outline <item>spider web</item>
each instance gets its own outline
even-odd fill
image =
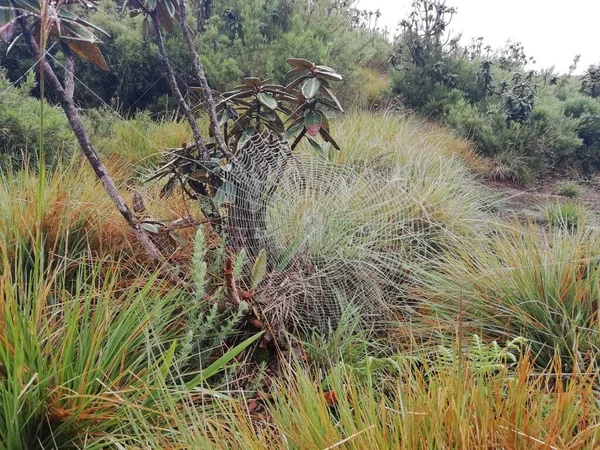
[[[415,252],[427,253],[420,245],[405,198],[406,181],[400,179],[393,181],[369,172],[335,164],[323,158],[305,153],[292,153],[288,144],[280,141],[266,130],[252,137],[242,150],[232,169],[224,178],[232,197],[227,223],[231,246],[239,252],[243,247],[250,259],[245,269],[248,275],[259,252],[264,249],[267,255],[267,275],[259,287],[257,300],[263,313],[276,328],[307,328],[328,329],[339,320],[345,305],[360,309],[364,318],[371,324],[384,322],[405,309],[407,260],[414,261]]]

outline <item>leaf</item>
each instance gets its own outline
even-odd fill
[[[129,17],[134,18],[132,17],[136,17],[142,13],[143,12],[139,9],[134,9],[136,10],[131,10],[129,13]]]
[[[332,100],[340,112],[344,112],[344,111],[339,101],[331,89],[327,86],[321,86],[320,88],[320,92],[326,97]]]
[[[315,69],[320,71],[333,73],[337,73],[335,70],[327,66],[323,65],[317,65],[316,64]]]
[[[260,79],[256,77],[247,77],[242,80],[242,84],[246,86],[254,88],[256,87],[260,87],[262,83]]]
[[[273,110],[277,109],[278,105],[278,103],[272,95],[262,92],[261,92],[257,94],[257,97],[261,104],[272,110]]]
[[[145,16],[142,22],[142,37],[145,41],[148,38],[150,30],[148,16]]]
[[[252,269],[251,278],[251,288],[255,290],[265,277],[267,270],[267,263],[266,252],[264,248],[260,250],[259,254],[256,259]]]
[[[312,70],[315,66],[315,64],[305,59],[299,58],[289,58],[285,61],[289,64],[295,67],[303,67],[301,68]]]
[[[339,151],[341,150],[339,146],[335,140],[333,138],[329,132],[325,127],[320,127],[322,128],[318,131],[322,137],[324,141],[330,143],[335,149]]]
[[[233,269],[233,275],[234,279],[239,279],[242,274],[243,269],[246,262],[246,252],[245,248],[242,248],[240,252],[238,253],[234,262]]]
[[[303,95],[308,99],[312,99],[317,93],[321,84],[320,80],[317,78],[308,78],[302,86],[301,90]]]
[[[285,74],[285,77],[288,77],[292,75],[301,74],[308,70],[307,68],[303,67],[295,67],[289,71]]]
[[[174,231],[169,231],[169,236],[179,245],[183,247],[187,246],[188,243],[186,239],[178,233]]]
[[[263,332],[261,332],[247,339],[230,350],[209,366],[203,370],[193,379],[186,383],[186,388],[189,390],[194,389],[223,369],[225,367],[236,357],[247,348],[262,336]]]
[[[13,20],[7,23],[0,27],[0,37],[5,43],[9,43],[11,40],[13,36],[16,29],[16,20],[18,19],[13,19]]]
[[[254,127],[250,127],[245,129],[241,135],[237,145],[237,150],[240,151],[244,146],[252,137],[254,135],[255,131]]]
[[[8,47],[7,46],[6,54],[8,55],[12,49],[18,42],[23,36],[23,35],[21,32],[15,39],[14,38]]]
[[[171,17],[174,17],[176,11],[174,6],[172,2],[169,0],[163,0],[164,3]]]
[[[68,39],[67,38],[66,43],[71,50],[75,53],[81,57],[90,61],[104,71],[108,72],[109,70],[103,56],[98,47],[95,43],[85,41]]]
[[[159,232],[159,228],[154,224],[147,222],[145,222],[140,225],[140,227],[144,230],[154,234],[158,234]]]
[[[321,128],[323,121],[321,113],[317,111],[309,111],[305,116],[304,124],[306,128],[307,132],[310,136],[316,136]]]
[[[157,16],[161,25],[170,33],[174,30],[173,22],[173,17],[166,5],[166,0],[159,0],[156,6],[156,10]]]
[[[173,363],[174,355],[175,357],[175,351],[177,346],[177,342],[178,341],[174,340],[171,345],[168,351],[162,355],[162,359],[163,361],[159,370],[163,378],[166,378]]]
[[[150,10],[154,10],[157,6],[157,0],[147,0],[146,3],[147,9]]]
[[[172,176],[163,187],[160,192],[160,198],[167,197],[169,197],[173,190],[177,181],[177,180],[176,176]]]
[[[303,122],[299,123],[299,124],[292,126],[286,130],[284,134],[282,139],[287,141],[288,140],[304,127],[304,123]]]
[[[323,157],[326,158],[326,156],[321,145],[313,139],[310,137],[307,138],[312,147]]]
[[[220,111],[218,118],[219,122],[218,123],[219,127],[222,127],[226,123],[232,118],[230,112],[229,108],[225,108]]]
[[[343,77],[340,75],[336,73],[325,72],[323,71],[315,70],[315,73],[320,77],[324,78],[328,80],[337,81],[343,81]]]
[[[225,181],[218,189],[213,200],[216,207],[219,208],[224,205],[233,203],[236,195],[236,186],[231,182]]]
[[[277,116],[276,115],[273,111],[261,111],[258,115],[260,118],[268,122],[275,122]]]

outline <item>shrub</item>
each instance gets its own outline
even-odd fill
[[[0,70],[0,170],[19,169],[27,166],[35,167],[39,158],[41,126],[40,101],[30,96],[29,92],[35,87],[35,78],[32,72],[21,86],[14,86],[5,78],[4,73]],[[46,165],[50,168],[55,167],[60,161],[71,158],[76,148],[76,140],[60,108],[45,104],[43,122],[44,158]]]

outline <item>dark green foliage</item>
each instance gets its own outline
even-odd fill
[[[194,38],[203,62],[209,82],[216,88],[222,83],[231,88],[241,79],[251,75],[281,83],[287,71],[285,60],[293,55],[315,61],[327,61],[345,75],[342,103],[354,102],[354,94],[360,87],[360,67],[369,67],[386,70],[390,46],[385,37],[368,22],[368,13],[362,13],[348,4],[334,0],[325,0],[316,2],[281,0],[207,0],[190,3],[189,15],[198,21],[190,24],[191,29],[202,29]],[[88,12],[88,20],[107,32],[110,37],[102,37],[103,42],[100,46],[110,72],[102,73],[86,61],[77,61],[78,78],[88,89],[80,85],[76,91],[77,102],[87,107],[98,106],[105,102],[127,114],[147,108],[156,114],[174,110],[167,100],[170,92],[153,38],[142,39],[144,18],[142,14],[132,17],[122,11],[121,2],[114,0],[101,0],[97,10]],[[170,60],[178,76],[179,85],[183,92],[195,84],[191,61],[179,29],[175,25],[172,33],[165,33],[165,43]],[[4,53],[7,46],[0,45],[0,65],[7,68],[9,80],[17,80],[33,63],[28,52],[17,44],[8,56]],[[60,49],[55,47],[50,53],[62,61]]]
[[[287,74],[293,78],[286,86],[273,84],[256,77],[248,77],[242,80],[242,84],[227,92],[220,94],[220,100],[216,107],[220,126],[229,153],[225,155],[215,143],[209,143],[211,161],[204,161],[197,155],[195,146],[185,146],[170,153],[167,162],[151,179],[169,178],[161,194],[169,196],[175,183],[181,183],[191,198],[207,197],[219,207],[227,197],[229,203],[235,195],[233,185],[224,179],[244,153],[250,140],[268,129],[270,139],[283,144],[292,139],[291,150],[295,148],[302,139],[306,138],[317,152],[323,153],[323,145],[314,139],[318,134],[323,141],[339,151],[339,146],[330,134],[330,126],[326,111],[344,112],[339,101],[331,88],[331,82],[341,82],[344,78],[329,67],[299,58],[288,58],[287,63],[293,67]],[[279,156],[284,158],[283,150]]]
[[[588,69],[584,74],[581,80],[581,86],[580,91],[585,94],[593,98],[597,98],[600,97],[600,65],[591,65]]]
[[[483,154],[497,159],[498,166],[506,167],[506,161],[512,158],[520,168],[515,172],[536,174],[555,166],[572,167],[594,170],[600,167],[600,103],[594,97],[600,94],[600,68],[591,66],[581,80],[581,91],[590,97],[586,97],[578,93],[577,79],[572,75],[578,61],[576,56],[569,75],[559,76],[550,69],[538,73],[524,69],[534,59],[527,55],[521,43],[508,42],[504,48],[494,51],[490,46],[484,46],[482,38],[474,40],[468,47],[459,47],[456,38],[447,32],[448,24],[455,11],[442,0],[418,0],[413,3],[413,12],[402,23],[402,33],[396,41],[392,61],[397,70],[392,79],[393,92],[399,95],[406,106],[426,116],[440,119],[476,144]],[[515,170],[511,170],[510,178],[514,178]]]
[[[39,153],[40,123],[40,101],[28,95],[35,85],[35,78],[32,73],[20,86],[14,86],[5,78],[4,73],[0,71],[0,171],[11,168],[16,169],[29,165],[36,168]],[[44,158],[47,166],[52,167],[62,159],[70,158],[76,147],[75,138],[61,110],[50,105],[44,105]]]

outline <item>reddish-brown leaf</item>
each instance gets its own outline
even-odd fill
[[[72,40],[70,39],[65,41],[70,49],[75,53],[81,57],[90,61],[103,70],[107,72],[109,70],[104,58],[97,45],[94,43],[78,40]]]

